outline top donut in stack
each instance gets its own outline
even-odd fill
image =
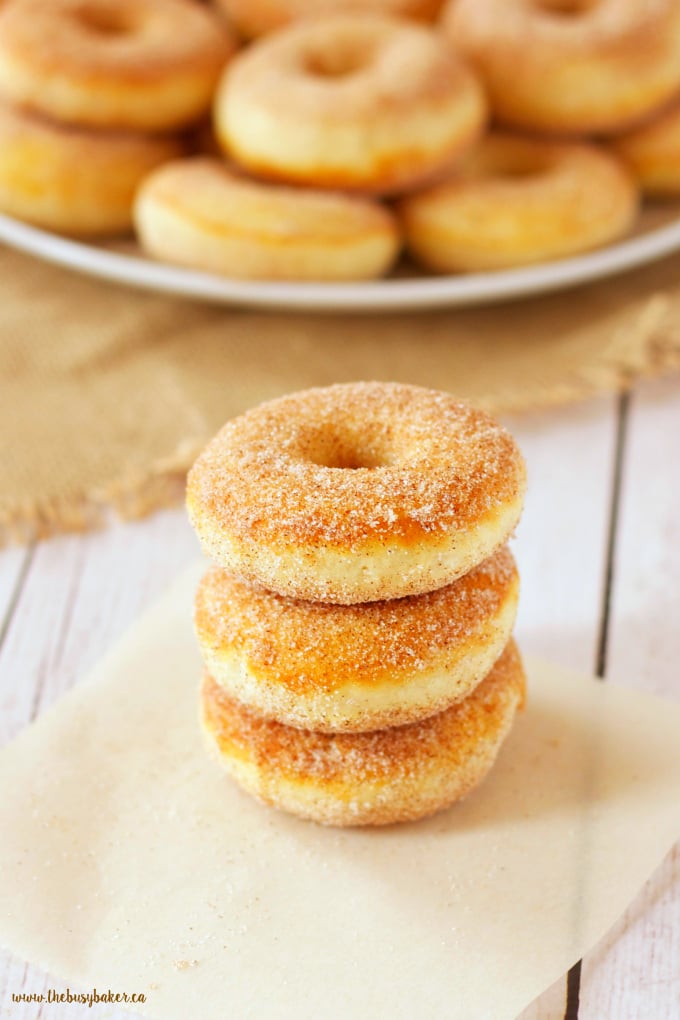
[[[123,233],[131,229],[134,191],[152,169],[181,155],[187,149],[180,133],[206,116],[221,71],[236,46],[221,18],[192,0],[8,0],[0,12],[0,210],[48,229],[83,236]]]
[[[525,481],[524,464],[511,436],[486,415],[441,393],[399,384],[356,383],[303,392],[265,404],[225,425],[190,471],[187,492],[188,513],[206,551],[218,562],[198,586],[195,614],[197,634],[208,672],[203,698],[205,726],[224,763],[247,789],[294,812],[335,824],[379,823],[417,817],[447,805],[480,780],[491,765],[523,694],[522,666],[510,638],[518,600],[518,575],[506,542],[521,513]],[[354,766],[345,776],[340,765],[345,758]]]
[[[472,570],[507,541],[521,515],[525,484],[524,465],[513,438],[488,415],[443,393],[401,384],[357,383],[332,386],[286,396],[261,406],[227,423],[198,459],[189,475],[187,502],[189,516],[207,553],[221,566],[282,595],[337,604],[387,600],[436,590]]]

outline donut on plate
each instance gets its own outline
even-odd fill
[[[660,198],[680,195],[680,102],[676,102],[651,121],[612,140],[613,150],[628,164],[645,194]]]
[[[443,272],[496,270],[562,258],[598,247],[626,234],[633,225],[638,209],[638,189],[623,163],[604,150],[587,144],[549,142],[493,132],[465,159],[447,181],[402,198],[398,207],[407,246],[417,260],[432,270]]]
[[[365,731],[412,722],[441,711],[468,695],[488,672],[508,642],[515,619],[519,589],[518,573],[506,546],[457,581],[434,592],[399,599],[346,606],[300,601],[279,596],[218,568],[212,568],[200,583],[195,600],[195,628],[208,673],[232,696],[262,716],[293,726],[319,731]]]
[[[486,414],[443,393],[403,384],[374,382],[341,384],[288,395],[260,406],[227,423],[198,458],[188,476],[187,505],[190,518],[206,552],[223,567],[279,593],[299,598],[343,604],[390,599],[434,590],[453,582],[505,543],[520,518],[525,488],[525,464],[511,435]]]
[[[135,221],[139,240],[147,252],[159,259],[236,278],[274,280],[352,281],[382,276],[390,268],[401,247],[400,233],[393,213],[369,198],[250,181],[226,166],[222,160],[206,157],[173,162],[160,168],[145,181],[138,194],[135,209]]]
[[[141,180],[158,165],[181,154],[182,142],[171,136],[157,136],[119,132],[93,132],[49,121],[0,102],[0,211],[50,231],[80,236],[103,236],[129,232],[132,225],[132,210],[135,191]]]
[[[306,17],[324,14],[358,12],[400,16],[429,21],[437,17],[442,6],[443,0],[258,0],[254,3],[250,0],[216,0],[241,34],[250,38],[266,34],[291,22]]]
[[[183,127],[207,113],[220,72],[235,46],[222,21],[209,9],[191,0],[14,0],[0,10],[0,93],[17,104],[63,122],[100,128],[163,131]]]
[[[450,40],[470,58],[483,78],[495,118],[503,124],[550,133],[596,134],[617,132],[650,114],[680,89],[680,4],[675,0],[460,0],[450,0],[444,12],[443,26]]]
[[[301,21],[259,41],[237,56],[222,78],[215,104],[216,133],[226,152],[255,175],[297,184],[381,193],[399,192],[438,174],[479,136],[486,116],[482,91],[475,77],[434,29],[396,18],[361,15],[338,15]]]
[[[525,676],[516,645],[511,641],[488,675],[470,695],[443,712],[416,723],[367,733],[324,734],[297,729],[264,719],[238,703],[207,674],[202,689],[202,724],[211,750],[223,766],[243,788],[266,803],[320,823],[339,826],[378,825],[417,819],[448,807],[479,784],[491,768],[525,695]]]

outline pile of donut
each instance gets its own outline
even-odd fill
[[[446,273],[494,270],[564,257],[608,243],[628,232],[637,221],[640,191],[652,196],[680,194],[680,5],[674,0],[215,0],[212,6],[195,0],[5,0],[0,11],[0,210],[49,230],[91,238],[132,232],[151,257],[236,278],[333,281],[374,279],[389,272],[403,250],[427,270]]]
[[[199,457],[188,476],[187,508],[204,550],[217,562],[202,579],[195,598],[195,627],[206,670],[201,695],[202,722],[211,751],[242,787],[268,804],[330,826],[377,825],[416,819],[447,807],[473,789],[488,773],[524,699],[525,676],[512,635],[520,582],[506,543],[520,516],[525,490],[525,465],[511,435],[486,415],[444,393],[401,384],[349,383],[292,394],[260,406],[227,423]]]

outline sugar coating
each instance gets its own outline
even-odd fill
[[[445,668],[449,659],[457,660],[471,641],[488,638],[487,623],[498,614],[518,582],[516,565],[506,546],[456,582],[434,592],[392,600],[345,606],[309,602],[280,596],[216,567],[208,571],[198,587],[195,604],[195,623],[200,644],[224,652],[232,650],[244,660],[250,673],[299,693],[313,691],[332,692],[348,683],[378,684],[385,681],[394,684],[435,667]]]
[[[209,676],[205,677],[202,693],[202,724],[211,746],[223,765],[252,793],[269,803],[328,824],[381,824],[420,817],[449,805],[476,785],[487,774],[524,698],[525,678],[518,650],[512,640],[486,679],[467,698],[447,710],[418,723],[368,733],[326,734],[296,729],[263,719],[234,700]]]
[[[188,513],[207,552],[222,565],[286,594],[343,603],[385,598],[436,589],[472,567],[505,541],[519,518],[525,485],[525,466],[512,436],[483,412],[442,393],[408,385],[376,382],[343,384],[296,393],[265,404],[229,422],[208,445],[189,473],[187,496]],[[406,566],[423,550],[435,563],[417,563],[413,573]]]

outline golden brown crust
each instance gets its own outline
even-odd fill
[[[207,675],[203,683],[202,716],[205,731],[221,762],[246,788],[266,802],[324,823],[338,825],[381,824],[414,819],[448,806],[480,782],[489,769],[524,697],[525,678],[517,647],[511,642],[488,676],[469,697],[444,712],[414,724],[370,733],[329,735],[294,729],[260,718],[233,700]]]
[[[210,10],[189,0],[16,0],[0,12],[0,91],[25,107],[66,122],[100,127],[163,130],[180,127],[201,117],[207,111],[220,71],[236,46],[222,23]]]
[[[251,172],[273,179],[317,186],[385,193],[402,190],[441,171],[480,134],[486,111],[482,92],[474,76],[434,30],[401,19],[362,15],[340,15],[301,21],[259,41],[238,56],[224,76],[215,103],[216,130],[224,148]]]
[[[249,583],[217,567],[210,569],[199,584],[195,604],[195,624],[200,642],[241,654],[255,676],[265,677],[297,694],[318,691],[329,694],[348,681],[369,686],[402,681],[430,668],[434,662],[445,667],[441,657],[455,650],[472,635],[478,636],[485,621],[499,609],[519,580],[510,550],[506,547],[448,587],[429,593],[386,602],[339,606],[288,599]]]
[[[550,133],[615,133],[640,120],[669,99],[680,87],[680,5],[674,0],[570,0],[449,0],[442,23],[451,40],[471,59],[484,80],[495,117],[500,123]]]
[[[188,513],[207,551],[221,565],[285,594],[334,602],[355,602],[391,598],[434,589],[455,579],[504,543],[519,517],[525,486],[525,467],[518,449],[510,434],[486,414],[442,393],[408,385],[373,382],[343,384],[292,394],[259,406],[227,424],[205,449],[189,473],[187,492]],[[419,552],[431,553],[441,569],[434,584],[426,566],[415,563]],[[414,568],[410,575],[395,576],[389,561],[406,558]],[[288,553],[294,555],[296,576],[281,561]],[[322,553],[335,558],[324,579]]]
[[[612,148],[629,166],[645,193],[657,197],[674,197],[680,194],[680,102],[676,101],[649,122],[612,140]]]
[[[290,725],[321,731],[363,731],[406,723],[429,716],[466,696],[488,671],[510,638],[518,598],[519,580],[512,555],[506,547],[451,585],[424,595],[351,606],[339,606],[288,599],[251,584],[219,568],[212,568],[200,582],[195,601],[195,628],[208,671],[231,695],[261,714]]]
[[[156,258],[224,274],[237,279],[356,280],[373,278],[385,274],[400,250],[400,235],[393,213],[374,200],[338,193],[322,193],[309,189],[278,186],[250,180],[225,164],[224,160],[204,157],[176,161],[164,166],[146,180],[138,195],[135,214],[138,236],[144,248]]]
[[[409,546],[430,535],[474,525],[492,506],[516,495],[524,480],[521,457],[512,436],[485,413],[444,393],[405,384],[371,382],[340,384],[290,394],[261,405],[228,422],[197,459],[188,478],[188,498],[194,514],[208,513],[217,527],[229,528],[243,541],[268,541],[283,549],[287,544],[325,543],[349,550],[367,540],[395,538]]]
[[[493,131],[464,159],[446,181],[402,199],[398,207],[407,244],[414,256],[426,266],[440,272],[481,271],[512,267],[566,257],[606,244],[625,234],[632,226],[638,211],[638,188],[623,162],[605,149],[591,145],[548,141]]]
[[[158,165],[181,154],[184,143],[172,136],[157,136],[120,132],[95,132],[50,121],[0,102],[0,210],[45,229],[81,236],[102,236],[128,232],[132,225],[132,207],[135,192],[140,182]]]

